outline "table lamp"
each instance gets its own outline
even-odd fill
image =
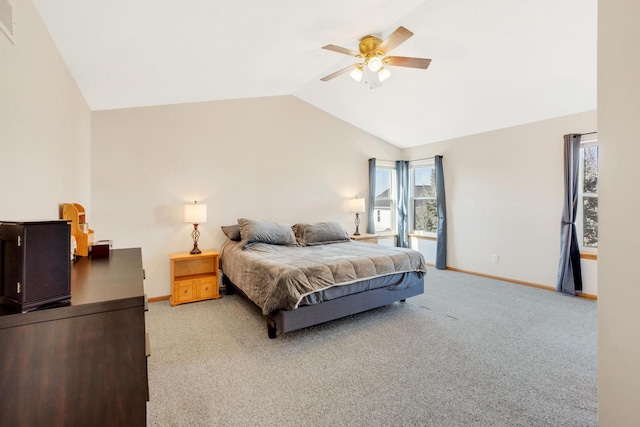
[[[188,204],[184,205],[184,223],[191,223],[194,225],[194,229],[191,234],[194,243],[193,248],[190,252],[190,254],[200,254],[201,252],[197,245],[200,234],[198,229],[198,225],[202,223],[206,223],[207,219],[207,204],[198,204],[196,200],[193,204]]]
[[[363,213],[367,211],[365,211],[365,198],[356,198],[349,200],[349,212],[355,213],[355,221],[356,229],[353,235],[358,236],[360,235],[359,228],[360,222],[359,213]]]

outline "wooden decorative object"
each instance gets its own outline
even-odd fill
[[[219,273],[218,269],[219,261],[219,253],[216,251],[203,251],[199,254],[193,255],[189,253],[170,254],[171,290],[170,304],[173,306],[184,303],[212,299],[220,298],[219,291]]]
[[[88,227],[88,223],[86,218],[85,209],[80,204],[74,203],[65,203],[63,206],[62,218],[71,221],[71,235],[75,237],[77,246],[76,255],[85,257],[89,255],[89,249],[94,239],[94,231]]]

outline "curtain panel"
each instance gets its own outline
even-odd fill
[[[556,291],[574,295],[582,290],[582,279],[579,248],[575,223],[577,212],[579,168],[580,133],[564,135],[564,199],[561,226],[561,246]]]
[[[396,164],[397,190],[398,199],[397,208],[397,222],[398,236],[397,241],[399,247],[408,248],[409,246],[409,240],[408,236],[409,226],[408,206],[409,202],[409,162],[404,160],[398,160]]]
[[[436,260],[435,264],[436,268],[442,270],[446,269],[447,236],[446,229],[446,213],[445,190],[442,156],[438,154],[435,158],[436,195],[436,207],[438,216],[436,250]]]
[[[375,208],[376,188],[376,158],[369,158],[369,196],[368,201],[367,224],[367,233],[371,234],[375,234],[375,223],[374,212]]]

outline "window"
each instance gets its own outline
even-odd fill
[[[376,193],[374,215],[375,229],[376,233],[383,232],[391,233],[395,232],[396,226],[395,214],[396,198],[396,177],[395,164],[391,162],[378,161],[376,167],[376,181],[375,185]]]
[[[426,162],[422,162],[410,163],[410,221],[412,233],[421,234],[437,233],[438,216],[436,204],[436,187],[435,168],[433,162]]]
[[[596,252],[598,245],[598,195],[597,191],[598,173],[598,152],[597,139],[592,137],[591,139],[584,138],[581,142],[580,156],[578,215],[576,223],[581,250],[589,252]]]

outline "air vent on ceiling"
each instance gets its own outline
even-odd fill
[[[0,0],[0,28],[7,36],[11,42],[15,44],[14,33],[15,29],[14,12],[14,6],[10,0]]]

